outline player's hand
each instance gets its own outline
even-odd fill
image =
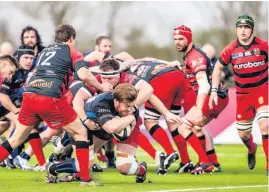
[[[101,91],[104,92],[108,92],[113,90],[113,86],[111,84],[107,83],[102,83],[101,86]]]
[[[181,118],[177,115],[174,114],[169,111],[168,111],[164,114],[164,118],[165,118],[167,122],[174,123],[182,124]]]
[[[89,119],[87,119],[84,123],[84,124],[88,129],[93,130],[99,129],[99,126],[94,122]]]
[[[214,105],[218,105],[218,97],[217,92],[211,92],[210,98],[209,101],[209,108],[212,109],[213,109]]]

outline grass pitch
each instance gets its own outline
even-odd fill
[[[147,180],[144,184],[135,184],[135,176],[124,176],[118,173],[116,169],[104,169],[104,172],[100,173],[94,173],[93,177],[104,184],[104,187],[94,187],[80,188],[78,182],[68,183],[46,184],[44,179],[45,177],[45,172],[35,172],[23,171],[19,169],[13,170],[9,170],[5,168],[0,168],[0,192],[39,192],[43,191],[52,192],[56,191],[63,192],[69,191],[72,192],[88,191],[109,192],[127,192],[136,191],[140,192],[151,191],[172,191],[176,192],[187,191],[213,191],[222,192],[226,191],[245,192],[268,192],[268,178],[265,173],[265,161],[264,154],[262,150],[262,146],[259,146],[257,153],[257,163],[254,170],[249,170],[247,166],[246,149],[243,145],[217,145],[216,148],[219,160],[221,163],[223,172],[219,173],[207,174],[194,176],[189,174],[178,174],[174,172],[180,162],[175,162],[170,168],[167,175],[159,176],[156,173],[156,166],[151,158],[143,151],[139,149],[137,154],[137,158],[139,161],[144,160],[149,164]],[[189,150],[191,158],[194,163],[198,160],[193,150]],[[52,151],[52,146],[50,145],[45,148],[46,157],[48,157],[50,152]],[[36,162],[35,157],[31,157],[31,163],[33,166]],[[158,150],[162,150],[159,145],[155,145]]]

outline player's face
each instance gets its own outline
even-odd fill
[[[118,112],[121,117],[124,117],[132,114],[133,112],[134,107],[135,103],[135,101],[133,102],[120,102],[116,100],[114,100],[114,103],[116,111]]]
[[[16,71],[16,67],[10,64],[9,62],[5,61],[0,61],[0,66],[2,66],[2,68],[0,68],[1,70],[0,69],[0,74],[3,79],[7,79],[10,80],[12,76],[15,72]]]
[[[25,69],[26,70],[30,70],[30,69],[32,66],[34,57],[33,55],[25,54],[21,56],[19,61],[21,68]]]
[[[99,51],[105,53],[111,53],[112,49],[112,42],[108,39],[103,39],[99,45]]]
[[[243,41],[248,40],[252,32],[252,30],[250,26],[248,25],[238,25],[237,29],[236,27],[236,32],[238,39]]]
[[[119,75],[109,76],[104,76],[106,75],[101,76],[102,83],[108,83],[112,85],[114,89],[114,87],[119,83],[120,77],[120,73]]]
[[[176,47],[179,52],[184,52],[186,50],[187,46],[187,40],[185,36],[181,35],[174,35],[174,43]]]
[[[23,35],[23,40],[24,44],[34,47],[36,46],[37,42],[37,37],[35,31],[31,30],[30,31],[26,31]]]

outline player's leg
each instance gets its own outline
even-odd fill
[[[192,118],[195,116],[195,110],[190,109],[186,115],[184,117],[186,123],[180,125],[176,125],[179,133],[183,136],[199,156],[199,162],[197,167],[190,173],[195,174],[200,174],[204,172],[205,171],[212,172],[214,168],[211,163],[207,156],[205,151],[200,142],[198,138],[190,129],[191,126],[193,129],[194,125],[193,122],[195,122],[197,120]],[[203,116],[203,120],[204,119],[207,117]]]
[[[264,107],[260,107],[257,111],[257,117],[258,123],[262,136],[262,144],[264,152],[266,159],[266,166],[267,176],[268,174],[268,121],[269,115],[268,110],[268,106],[262,106]]]
[[[126,175],[136,175],[136,183],[142,183],[146,180],[147,170],[147,166],[146,162],[142,162],[139,164],[135,156],[137,150],[140,131],[139,128],[139,123],[137,123],[131,134],[127,140],[119,142],[117,142],[117,150],[116,155],[117,153],[116,163],[116,167],[121,174]]]
[[[268,120],[269,116],[268,107],[268,86],[265,86],[261,88],[259,92],[255,93],[257,94],[256,99],[256,107],[258,124],[262,135],[262,144],[266,159],[266,172],[268,177]]]
[[[32,103],[33,102],[35,98],[30,96],[28,95],[30,94],[24,94],[24,97],[22,102],[22,106],[20,111],[18,120],[16,124],[16,129],[12,137],[5,141],[0,147],[0,162],[4,160],[12,151],[26,140],[32,129],[34,124],[39,120],[35,113],[35,107],[37,106],[33,106]]]
[[[114,168],[116,167],[115,162],[115,154],[114,149],[115,145],[111,139],[110,141],[109,141],[104,145],[105,149],[105,154],[108,160],[107,164],[107,168]]]

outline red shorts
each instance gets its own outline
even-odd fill
[[[237,94],[236,98],[237,106],[236,117],[236,121],[245,120],[247,120],[255,117],[258,108],[259,108],[263,106],[268,106],[268,84],[258,88],[260,89],[250,94]]]
[[[33,125],[39,121],[42,120],[51,128],[56,128],[54,129],[60,128],[74,121],[77,117],[77,115],[73,109],[68,103],[66,99],[66,97],[59,98],[55,98],[39,95],[32,93],[24,93],[23,96],[22,104],[19,115],[18,119],[20,123],[27,126],[28,125]]]
[[[142,124],[142,120],[139,116],[138,122],[137,120],[135,128],[132,131],[130,136],[124,141],[118,141],[118,143],[121,143],[130,145],[136,148],[138,147],[138,143],[140,131],[140,127]]]
[[[150,84],[153,88],[154,90],[153,94],[159,98],[163,103],[168,110],[173,109],[173,107],[178,108],[178,106],[181,106],[185,89],[185,85],[187,81],[186,81],[183,73],[177,70],[165,73],[151,80]],[[153,108],[149,103],[145,103],[145,107],[149,108]]]
[[[229,100],[229,99],[228,95],[227,97],[223,99],[219,97],[218,98],[218,105],[214,105],[214,108],[212,109],[209,108],[209,100],[210,96],[207,96],[206,100],[203,107],[203,115],[207,117],[209,119],[217,118],[217,117],[224,109],[228,104]],[[184,101],[183,106],[185,114],[196,104],[197,93],[192,89],[190,89],[186,91],[184,97]]]

